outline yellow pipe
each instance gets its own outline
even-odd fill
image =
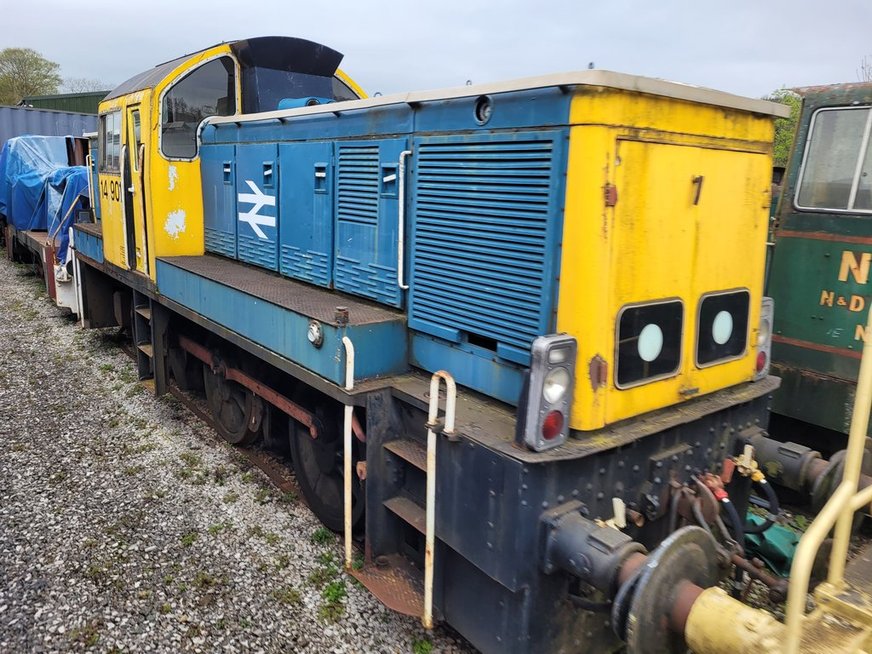
[[[789,578],[790,582],[786,610],[787,639],[784,654],[799,654],[802,632],[802,623],[812,568],[819,547],[830,531],[844,504],[849,503],[854,491],[849,484],[842,483],[837,488],[825,506],[818,514],[812,524],[802,537],[796,550]]]
[[[854,493],[858,489],[870,414],[870,402],[872,402],[872,339],[865,339],[864,344],[850,428],[842,483],[849,483]],[[842,584],[850,540],[850,535],[854,513],[847,504],[837,520],[830,560],[828,582],[836,586]],[[872,309],[870,309],[867,325],[867,333],[872,333]]]
[[[777,651],[779,643],[783,641],[784,626],[767,613],[750,607],[728,596],[726,592],[717,587],[705,589],[694,602],[689,614],[684,634],[688,646],[695,654],[754,654]]]
[[[842,587],[854,511],[872,498],[872,492],[868,489],[857,493],[872,400],[872,338],[864,343],[845,461],[845,468],[842,481],[802,538],[797,548],[791,569],[786,616],[787,636],[785,654],[799,654],[802,637],[802,624],[811,571],[819,547],[836,523],[833,547],[830,558],[828,582],[836,588]],[[872,308],[867,318],[867,333],[872,332]]]

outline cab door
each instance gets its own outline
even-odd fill
[[[124,187],[124,222],[129,268],[145,274],[149,274],[148,240],[146,214],[145,183],[144,185],[147,146],[144,142],[145,131],[142,127],[143,121],[139,104],[128,106],[126,110],[126,124],[125,143],[122,154],[124,161],[123,181]]]

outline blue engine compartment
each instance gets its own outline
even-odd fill
[[[202,133],[201,160],[207,251],[277,272],[283,276],[407,311],[410,364],[432,371],[450,366],[459,383],[509,403],[517,403],[533,339],[554,330],[562,229],[570,95],[555,86],[540,89],[508,91],[487,97],[491,109],[485,121],[475,112],[482,98],[466,97],[408,103],[387,101],[345,109],[341,103],[207,124]],[[404,209],[404,280],[398,280],[400,204]],[[407,151],[404,194],[401,198],[400,158]]]

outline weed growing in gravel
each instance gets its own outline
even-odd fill
[[[176,476],[180,479],[185,480],[190,479],[194,474],[193,470],[189,468],[180,468],[175,471]]]
[[[334,553],[330,551],[326,551],[328,552],[323,552],[318,555],[318,562],[322,565],[327,566],[331,565],[335,565],[336,561]]]
[[[226,467],[222,465],[217,465],[213,471],[212,476],[214,482],[218,485],[223,486],[230,475],[230,471]]]
[[[413,642],[412,646],[412,650],[413,654],[431,654],[433,650],[433,645],[431,641],[427,639],[421,639]]]
[[[84,576],[96,584],[98,584],[106,578],[106,571],[103,566],[97,563],[92,563],[84,570]]]
[[[325,527],[319,527],[313,532],[312,537],[312,541],[316,544],[322,545],[327,543],[333,540],[333,533]]]
[[[145,468],[141,465],[132,465],[124,468],[123,473],[127,476],[135,476],[141,472]]]
[[[156,449],[156,445],[152,443],[144,443],[138,444],[128,443],[124,443],[121,447],[119,451],[122,456],[129,456],[146,453]]]
[[[343,601],[347,595],[345,584],[343,580],[339,579],[331,582],[324,587],[321,594],[323,602],[319,608],[319,616],[327,622],[334,622],[344,614],[344,605]]]
[[[286,605],[296,605],[300,604],[302,600],[301,595],[298,591],[291,586],[285,586],[283,587],[272,591],[272,595],[275,600]]]
[[[228,531],[233,529],[232,523],[228,521],[223,523],[218,523],[211,525],[208,529],[208,533],[213,536],[216,536],[223,532]]]
[[[314,571],[308,576],[307,581],[314,587],[318,589],[324,588],[329,583],[331,583],[336,580],[339,575],[339,569],[333,562],[325,565],[323,564]]]
[[[259,504],[263,505],[269,503],[271,499],[271,493],[270,489],[261,487],[258,490],[255,497],[255,501]]]
[[[204,571],[198,571],[194,578],[193,582],[194,586],[200,589],[211,588],[223,585],[225,581],[221,575],[216,576]]]
[[[179,455],[180,459],[185,463],[187,467],[191,468],[195,468],[199,467],[202,463],[202,459],[198,454],[191,452],[184,452]]]
[[[70,640],[86,647],[93,647],[99,642],[100,634],[99,635],[100,624],[98,620],[93,620],[78,628],[71,630],[69,634]]]
[[[289,491],[281,494],[281,501],[286,504],[290,504],[296,502],[298,498],[297,494],[293,491]]]
[[[129,387],[129,388],[125,394],[126,398],[132,398],[141,393],[146,391],[147,389],[143,386],[137,383]]]
[[[185,547],[191,547],[198,537],[198,532],[195,530],[191,530],[183,535],[180,540],[181,544]]]
[[[239,498],[238,492],[230,491],[225,494],[223,498],[223,502],[229,504],[235,503]]]
[[[248,471],[250,472],[245,472],[241,477],[242,481],[245,483],[251,483],[255,481],[256,477],[253,472]]]
[[[289,567],[290,563],[290,556],[283,554],[277,557],[275,564],[276,570],[283,570]]]
[[[159,611],[160,613],[165,615],[171,612],[172,609],[170,603],[166,602],[159,607]]]
[[[102,372],[107,373],[112,372],[114,371],[114,367],[112,364],[108,363],[104,363],[99,366],[99,370]]]
[[[128,384],[131,384],[139,381],[138,373],[133,371],[132,365],[126,365],[117,371],[121,380]]]

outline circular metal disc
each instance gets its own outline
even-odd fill
[[[204,383],[206,398],[217,430],[225,440],[233,444],[242,445],[251,443],[258,434],[250,429],[255,408],[254,396],[247,389],[212,372],[208,367],[204,365]]]
[[[611,613],[611,621],[614,632],[622,641],[626,641],[627,637],[627,622],[629,615],[630,607],[634,593],[644,566],[640,566],[625,583],[621,585],[613,601]]]
[[[627,642],[629,654],[661,654],[665,652],[683,654],[687,649],[683,636],[670,631],[668,617],[673,605],[676,591],[681,581],[689,581],[703,588],[712,587],[718,581],[718,564],[715,543],[709,534],[700,527],[688,526],[675,532],[650,554],[640,573],[631,601],[627,623]]]

